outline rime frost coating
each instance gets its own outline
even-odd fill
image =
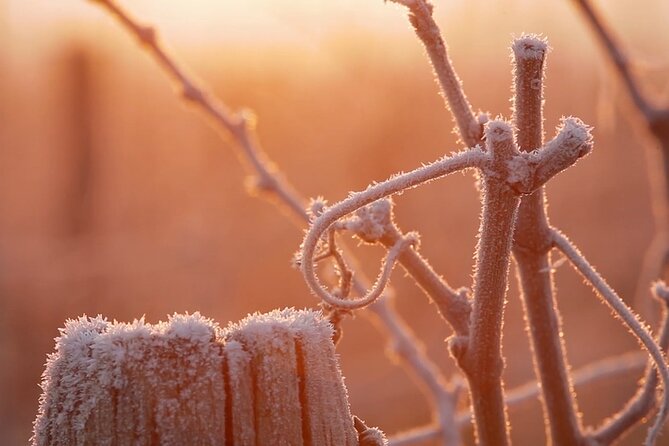
[[[265,314],[254,314],[224,330],[212,321],[199,315],[173,315],[167,322],[151,325],[141,320],[129,324],[110,322],[100,317],[68,320],[56,342],[56,351],[49,356],[43,378],[39,412],[34,425],[33,445],[161,445],[286,444],[357,445],[357,435],[353,427],[345,390],[331,339],[332,329],[319,313],[286,309]]]

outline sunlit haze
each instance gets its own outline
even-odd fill
[[[306,223],[267,198],[274,181],[255,181],[247,143],[258,140],[266,157],[304,199],[322,196],[331,204],[399,172],[408,172],[465,148],[453,130],[453,117],[445,104],[423,44],[409,24],[406,8],[385,0],[113,0],[139,23],[154,26],[166,53],[151,51],[94,0],[0,0],[0,445],[27,444],[38,407],[40,375],[64,321],[86,314],[126,322],[143,316],[152,325],[172,314],[198,311],[224,326],[253,313],[288,307],[317,308],[319,304],[291,262],[303,238]],[[627,91],[573,0],[430,0],[451,60],[473,111],[513,120],[514,79],[510,46],[522,33],[536,33],[548,39],[542,123],[545,140],[552,139],[562,116],[576,116],[593,129],[594,146],[590,155],[546,184],[551,224],[568,234],[615,289],[655,329],[658,318],[650,299],[634,301],[640,270],[657,224],[653,217],[653,191],[666,189],[653,169],[661,164],[646,122],[632,105]],[[476,179],[468,172],[439,179],[395,197],[395,219],[402,231],[420,233],[420,253],[453,288],[477,288],[472,279],[481,209]],[[363,314],[343,321],[343,337],[337,347],[353,413],[391,435],[435,422],[429,401],[407,372],[385,355],[389,339]],[[669,0],[591,0],[617,35],[649,100],[669,105]],[[556,253],[540,272],[555,271],[556,301],[562,315],[567,356],[573,371],[598,359],[640,349],[633,339]],[[395,305],[440,371],[450,378],[458,370],[443,340],[454,334],[422,291],[398,266],[391,277]],[[526,325],[513,263],[504,320],[505,388],[511,389],[535,379]],[[612,383],[577,390],[584,426],[594,426],[624,405],[640,375],[631,374]],[[546,444],[539,400],[509,410],[514,444]],[[377,275],[385,252],[380,246],[364,246],[346,232],[337,236],[359,260],[349,262],[355,278]],[[206,114],[217,109],[196,99],[217,98],[229,111],[251,110],[256,124],[247,134]],[[165,69],[165,53],[181,66],[190,84],[200,85],[207,94],[183,100],[184,81]],[[318,271],[324,286],[335,285],[340,265]],[[515,156],[508,166],[523,169],[523,185],[535,166]],[[463,113],[469,134],[480,129],[468,113]],[[624,445],[642,443],[642,428]],[[537,92],[538,76],[524,83]],[[299,198],[291,206],[303,216]]]

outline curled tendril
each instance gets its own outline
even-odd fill
[[[302,244],[300,264],[306,283],[316,295],[330,305],[349,310],[361,308],[374,302],[382,293],[399,254],[409,244],[414,245],[418,240],[415,234],[408,234],[390,249],[385,259],[380,273],[370,291],[364,296],[354,300],[342,299],[327,291],[321,284],[315,272],[315,258],[322,253],[316,252],[323,239],[323,235],[332,229],[338,229],[337,220],[375,201],[431,181],[457,171],[473,168],[480,168],[488,159],[488,155],[477,146],[441,159],[412,171],[394,176],[383,182],[372,185],[364,191],[352,194],[346,199],[326,209],[321,209],[320,215],[315,218]]]
[[[410,246],[414,246],[418,240],[414,233],[410,233],[404,237],[399,239],[389,250],[382,263],[381,269],[374,283],[366,295],[357,299],[346,299],[330,292],[322,286],[318,278],[315,274],[305,275],[307,282],[310,287],[321,299],[332,307],[349,310],[359,309],[371,304],[379,298],[383,293],[390,278],[391,273],[402,251]]]

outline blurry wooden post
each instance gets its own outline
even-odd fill
[[[91,192],[93,183],[94,145],[93,137],[94,101],[91,57],[88,50],[79,46],[75,46],[68,49],[64,57],[64,78],[63,82],[64,110],[64,122],[66,131],[65,140],[68,147],[64,154],[65,170],[67,176],[63,199],[64,201],[63,226],[64,234],[71,236],[76,236],[86,232],[90,223],[91,203]]]

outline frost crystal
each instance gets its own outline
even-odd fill
[[[542,59],[545,55],[548,49],[548,44],[546,38],[531,34],[523,34],[521,37],[515,40],[512,46],[513,51],[519,59]]]
[[[56,352],[49,356],[43,379],[39,413],[34,426],[33,445],[101,445],[124,444],[146,445],[289,444],[357,445],[357,436],[352,423],[345,390],[331,339],[332,329],[319,313],[287,309],[266,314],[255,314],[224,330],[198,313],[172,316],[167,321],[152,326],[139,319],[129,324],[110,322],[100,317],[68,321],[56,342]]]
[[[356,234],[362,240],[367,243],[375,243],[385,234],[387,227],[391,224],[392,218],[392,201],[389,199],[382,199],[371,203],[357,210],[354,215],[345,221],[345,227]]]

